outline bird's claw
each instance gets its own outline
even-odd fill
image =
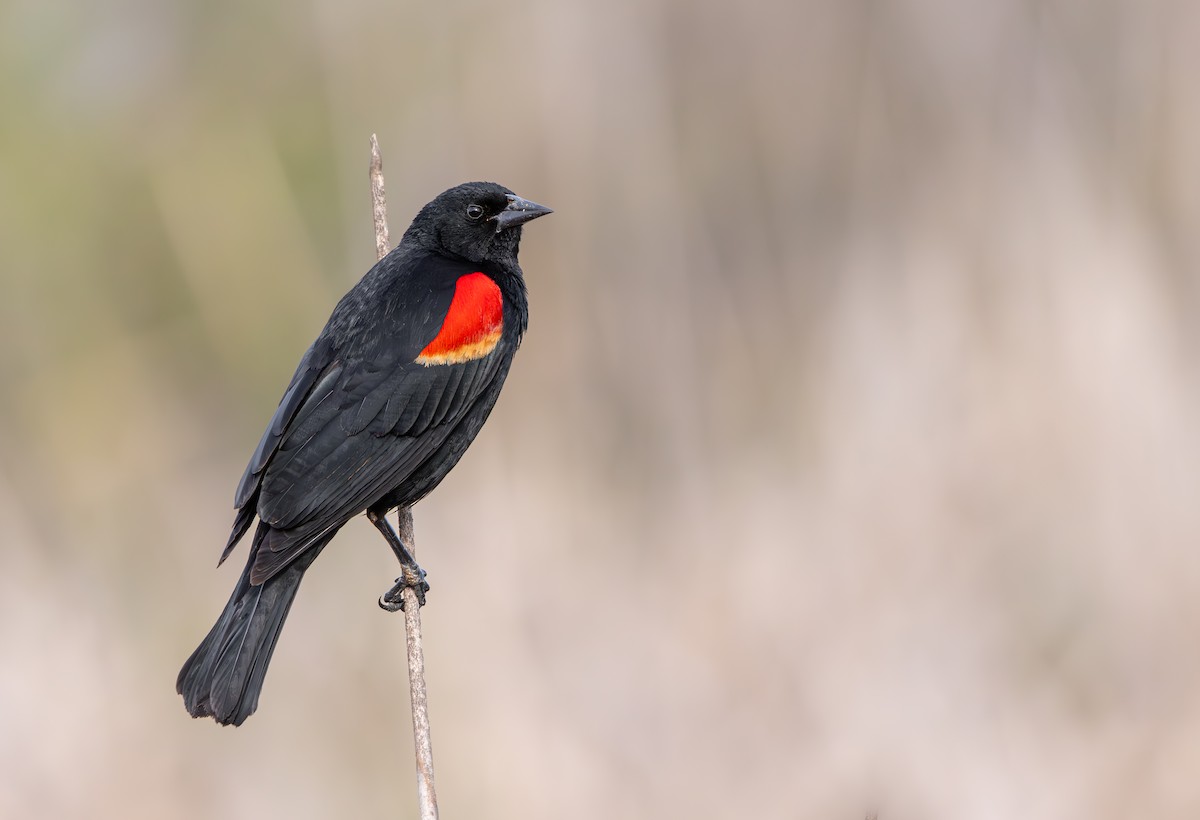
[[[379,606],[386,611],[390,612],[403,611],[405,607],[403,593],[405,589],[411,589],[414,593],[419,606],[424,606],[426,602],[426,594],[430,589],[429,585],[425,580],[426,572],[418,566],[402,565],[402,576],[396,580],[396,584],[379,598]]]

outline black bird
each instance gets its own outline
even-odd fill
[[[176,685],[192,717],[212,716],[220,724],[239,725],[256,710],[268,662],[305,571],[348,519],[365,512],[402,561],[403,577],[379,602],[387,609],[400,609],[400,591],[413,586],[422,604],[427,588],[423,575],[384,516],[396,506],[414,504],[437,486],[458,461],[483,425],[499,394],[528,321],[527,291],[517,257],[522,224],[551,212],[495,183],[466,183],[442,193],[420,211],[396,248],[376,264],[339,302],[322,332],[304,355],[236,490],[233,531],[221,557],[222,563],[258,516],[246,567],[216,624],[182,667]]]

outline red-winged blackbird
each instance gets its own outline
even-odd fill
[[[452,469],[482,427],[498,396],[528,321],[526,289],[517,258],[522,224],[552,211],[493,183],[467,183],[444,192],[420,211],[398,245],[340,300],[319,337],[304,355],[239,484],[235,498],[236,516],[222,563],[258,516],[247,565],[217,623],[183,666],[176,683],[191,716],[212,716],[218,723],[239,725],[256,709],[267,665],[305,570],[351,517],[365,512],[401,560],[404,576],[380,600],[381,607],[398,609],[402,587],[414,587],[421,601],[427,588],[420,570],[384,517],[389,510],[421,500]]]

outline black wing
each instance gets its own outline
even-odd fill
[[[490,387],[513,351],[503,342],[485,357],[457,364],[426,366],[413,362],[419,351],[437,335],[452,299],[455,279],[465,271],[442,262],[396,282],[400,296],[374,293],[371,298],[398,299],[383,309],[384,318],[374,330],[363,330],[376,344],[343,344],[339,350],[328,341],[329,328],[306,354],[246,470],[236,496],[239,512],[226,555],[256,514],[269,527],[256,556],[251,581],[258,584],[275,574],[320,538],[401,485],[441,445]],[[403,316],[413,321],[401,326],[386,317]],[[391,330],[381,342],[377,337],[385,327]],[[339,320],[336,310],[330,326]]]
[[[359,369],[341,376],[343,388],[323,397],[313,392],[314,411],[297,421],[285,437],[264,474],[257,507],[259,518],[272,527],[260,547],[251,581],[256,583],[273,575],[331,529],[337,528],[404,482],[439,447],[485,393],[499,371],[502,353],[498,350],[478,360],[461,364],[426,367],[408,363],[389,373]]]
[[[236,490],[234,506],[238,511],[232,532],[218,563],[223,563],[249,527],[256,513],[256,502],[264,470],[274,455],[285,433],[300,409],[315,391],[327,392],[332,382],[327,376],[336,376],[341,369],[333,366],[333,347],[320,338],[304,355],[246,468]]]

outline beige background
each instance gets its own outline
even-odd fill
[[[368,134],[380,133],[396,232],[436,192],[468,178],[496,179],[558,212],[528,228],[522,257],[532,296],[532,326],[496,414],[458,470],[416,513],[420,555],[434,585],[425,617],[441,805],[446,818],[997,818],[1200,817],[1200,382],[1197,371],[1200,238],[1200,6],[1182,2],[518,0],[408,3],[4,2],[0,17],[0,817],[189,818],[414,816],[401,622],[374,607],[396,573],[389,551],[365,521],[351,523],[310,573],[280,643],[258,713],[238,731],[188,719],[172,687],[177,669],[223,606],[239,567],[216,569],[237,479],[298,358],[338,298],[373,261],[366,167]]]

